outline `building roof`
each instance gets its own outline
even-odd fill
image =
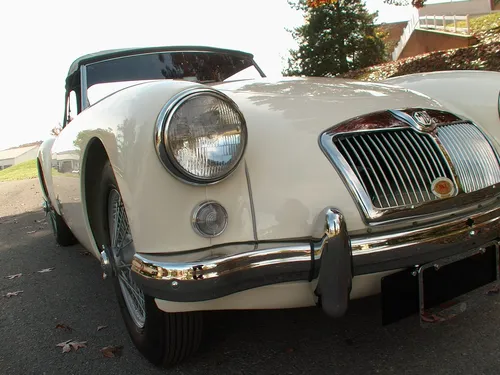
[[[38,145],[31,145],[33,146],[20,147],[3,150],[0,151],[0,160],[11,159],[18,157],[31,150],[40,146]]]

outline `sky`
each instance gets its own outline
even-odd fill
[[[137,1],[119,0],[24,0],[20,1],[3,1],[0,7],[0,40],[3,52],[0,58],[0,98],[2,105],[0,140],[0,150],[25,143],[48,139],[50,130],[62,121],[64,106],[64,82],[67,71],[72,61],[83,54],[114,48],[168,45],[202,45],[242,50],[253,53],[257,62],[268,76],[280,75],[286,61],[287,51],[297,46],[286,29],[302,24],[303,20],[301,13],[290,8],[286,0],[144,0]],[[366,0],[368,9],[379,12],[378,22],[391,22],[410,19],[412,7],[398,7],[384,4],[382,0]]]

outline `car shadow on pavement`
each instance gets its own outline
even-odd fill
[[[357,374],[496,373],[500,362],[498,354],[499,296],[494,296],[475,313],[467,313],[439,325],[423,330],[415,317],[382,327],[378,297],[351,302],[347,316],[340,319],[330,319],[317,307],[290,310],[222,311],[205,313],[205,337],[200,351],[189,361],[169,370],[168,374]],[[106,280],[102,280],[99,262],[78,245],[65,248],[56,246],[48,224],[41,211],[0,218],[0,347],[0,374],[145,374],[160,374],[166,371],[151,366],[134,348],[125,330],[111,284]],[[87,342],[87,347],[64,355],[56,344],[70,339]],[[118,358],[104,358],[99,349],[110,345],[123,345],[123,355]],[[17,296],[8,298],[2,296],[11,291],[24,291]],[[4,277],[19,273],[23,276],[9,280]],[[55,327],[59,324],[71,327],[71,331]],[[108,326],[98,332],[97,326]]]

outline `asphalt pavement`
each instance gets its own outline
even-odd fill
[[[0,374],[205,374],[451,374],[500,374],[500,294],[485,298],[477,307],[443,323],[425,329],[420,327],[416,318],[409,318],[389,326],[381,327],[378,297],[356,302],[351,305],[348,316],[338,320],[329,319],[318,308],[266,311],[235,311],[206,313],[206,334],[200,352],[188,362],[170,370],[159,369],[149,364],[134,348],[124,327],[111,285],[101,278],[99,263],[79,245],[66,248],[56,246],[48,224],[39,209],[40,197],[37,183],[32,180],[12,183],[0,183]],[[86,347],[65,354],[55,345],[70,339],[88,342]],[[114,358],[105,358],[100,349],[107,346],[123,346],[122,356]],[[9,292],[23,291],[16,296],[4,297]],[[23,275],[10,280],[4,277],[19,273]],[[108,326],[98,331],[98,326]],[[53,268],[48,272],[37,272]]]

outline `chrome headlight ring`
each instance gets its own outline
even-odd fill
[[[228,177],[238,166],[245,152],[247,141],[247,129],[244,117],[234,101],[224,94],[214,89],[197,87],[193,89],[185,90],[172,97],[161,110],[157,119],[155,135],[155,146],[158,157],[166,169],[176,178],[186,183],[194,185],[208,185],[217,183]],[[204,99],[213,102],[224,107],[222,113],[207,107],[204,113],[203,106],[195,105],[193,109],[202,110],[201,115],[210,118],[219,115],[217,120],[221,120],[221,116],[228,116],[229,111],[233,120],[237,118],[240,123],[229,125],[237,128],[236,135],[234,131],[229,136],[223,133],[224,124],[208,124],[207,129],[204,128],[205,123],[185,123],[179,122],[178,114],[188,103],[199,101]],[[196,164],[209,170],[217,170],[220,172],[213,176],[198,175],[184,165],[187,159],[188,165]],[[184,136],[205,131],[202,137],[187,139],[172,136],[172,126],[177,126],[182,134]],[[200,158],[199,153],[193,152],[192,143],[199,145],[201,140],[205,158]],[[235,154],[230,155],[226,153],[222,155],[220,150],[236,150]],[[206,155],[212,151],[212,156],[219,157],[219,162],[212,160]],[[201,164],[209,162],[213,163],[209,167]],[[179,150],[179,141],[183,141],[183,145]],[[181,155],[186,154],[190,156],[183,159]],[[220,156],[225,157],[226,161],[221,161]],[[180,123],[172,125],[173,120]],[[228,145],[228,139],[234,142]],[[221,169],[223,163],[228,165]],[[214,131],[214,126],[219,128]],[[176,142],[176,146],[171,145]],[[227,159],[231,160],[227,164]]]

